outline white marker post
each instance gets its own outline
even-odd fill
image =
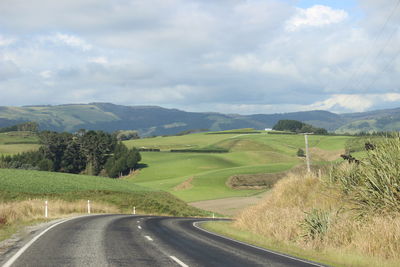
[[[215,217],[214,212],[212,215],[213,220]]]
[[[133,213],[135,216],[136,212],[136,207],[134,205],[133,209]]]
[[[89,201],[88,199],[87,204],[87,210],[88,214],[91,214],[90,199]]]
[[[45,204],[45,218],[48,218],[48,202],[46,199]]]

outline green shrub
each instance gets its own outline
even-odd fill
[[[305,157],[305,153],[303,149],[299,148],[296,154],[298,157]]]
[[[331,219],[331,214],[328,212],[323,210],[317,209],[313,209],[309,212],[305,212],[305,217],[303,221],[302,221],[300,225],[303,231],[303,237],[308,240],[321,239],[323,239],[324,235],[328,231]]]

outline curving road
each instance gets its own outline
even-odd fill
[[[81,217],[66,221],[47,230],[30,245],[25,247],[3,266],[139,266],[275,266],[320,266],[320,265],[257,248],[212,234],[198,228],[196,224],[207,219],[123,215],[96,215]]]

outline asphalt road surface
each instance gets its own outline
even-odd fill
[[[271,252],[218,236],[197,228],[198,224],[206,219],[200,219],[165,217],[153,217],[133,215],[96,215],[76,218],[54,226],[24,248],[14,255],[13,259],[3,266],[106,266],[241,266],[320,266],[320,265]]]

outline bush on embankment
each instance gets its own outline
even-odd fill
[[[320,179],[312,174],[292,174],[288,177],[280,180],[262,202],[242,212],[232,226],[255,233],[273,241],[296,246],[322,255],[326,254],[335,255],[338,261],[330,260],[335,264],[380,266],[389,265],[395,265],[400,264],[400,137],[393,137],[376,143],[373,150],[368,151],[366,158],[361,160],[359,164],[344,162],[336,165]],[[345,257],[339,255],[351,255]],[[346,259],[347,263],[341,261]]]

